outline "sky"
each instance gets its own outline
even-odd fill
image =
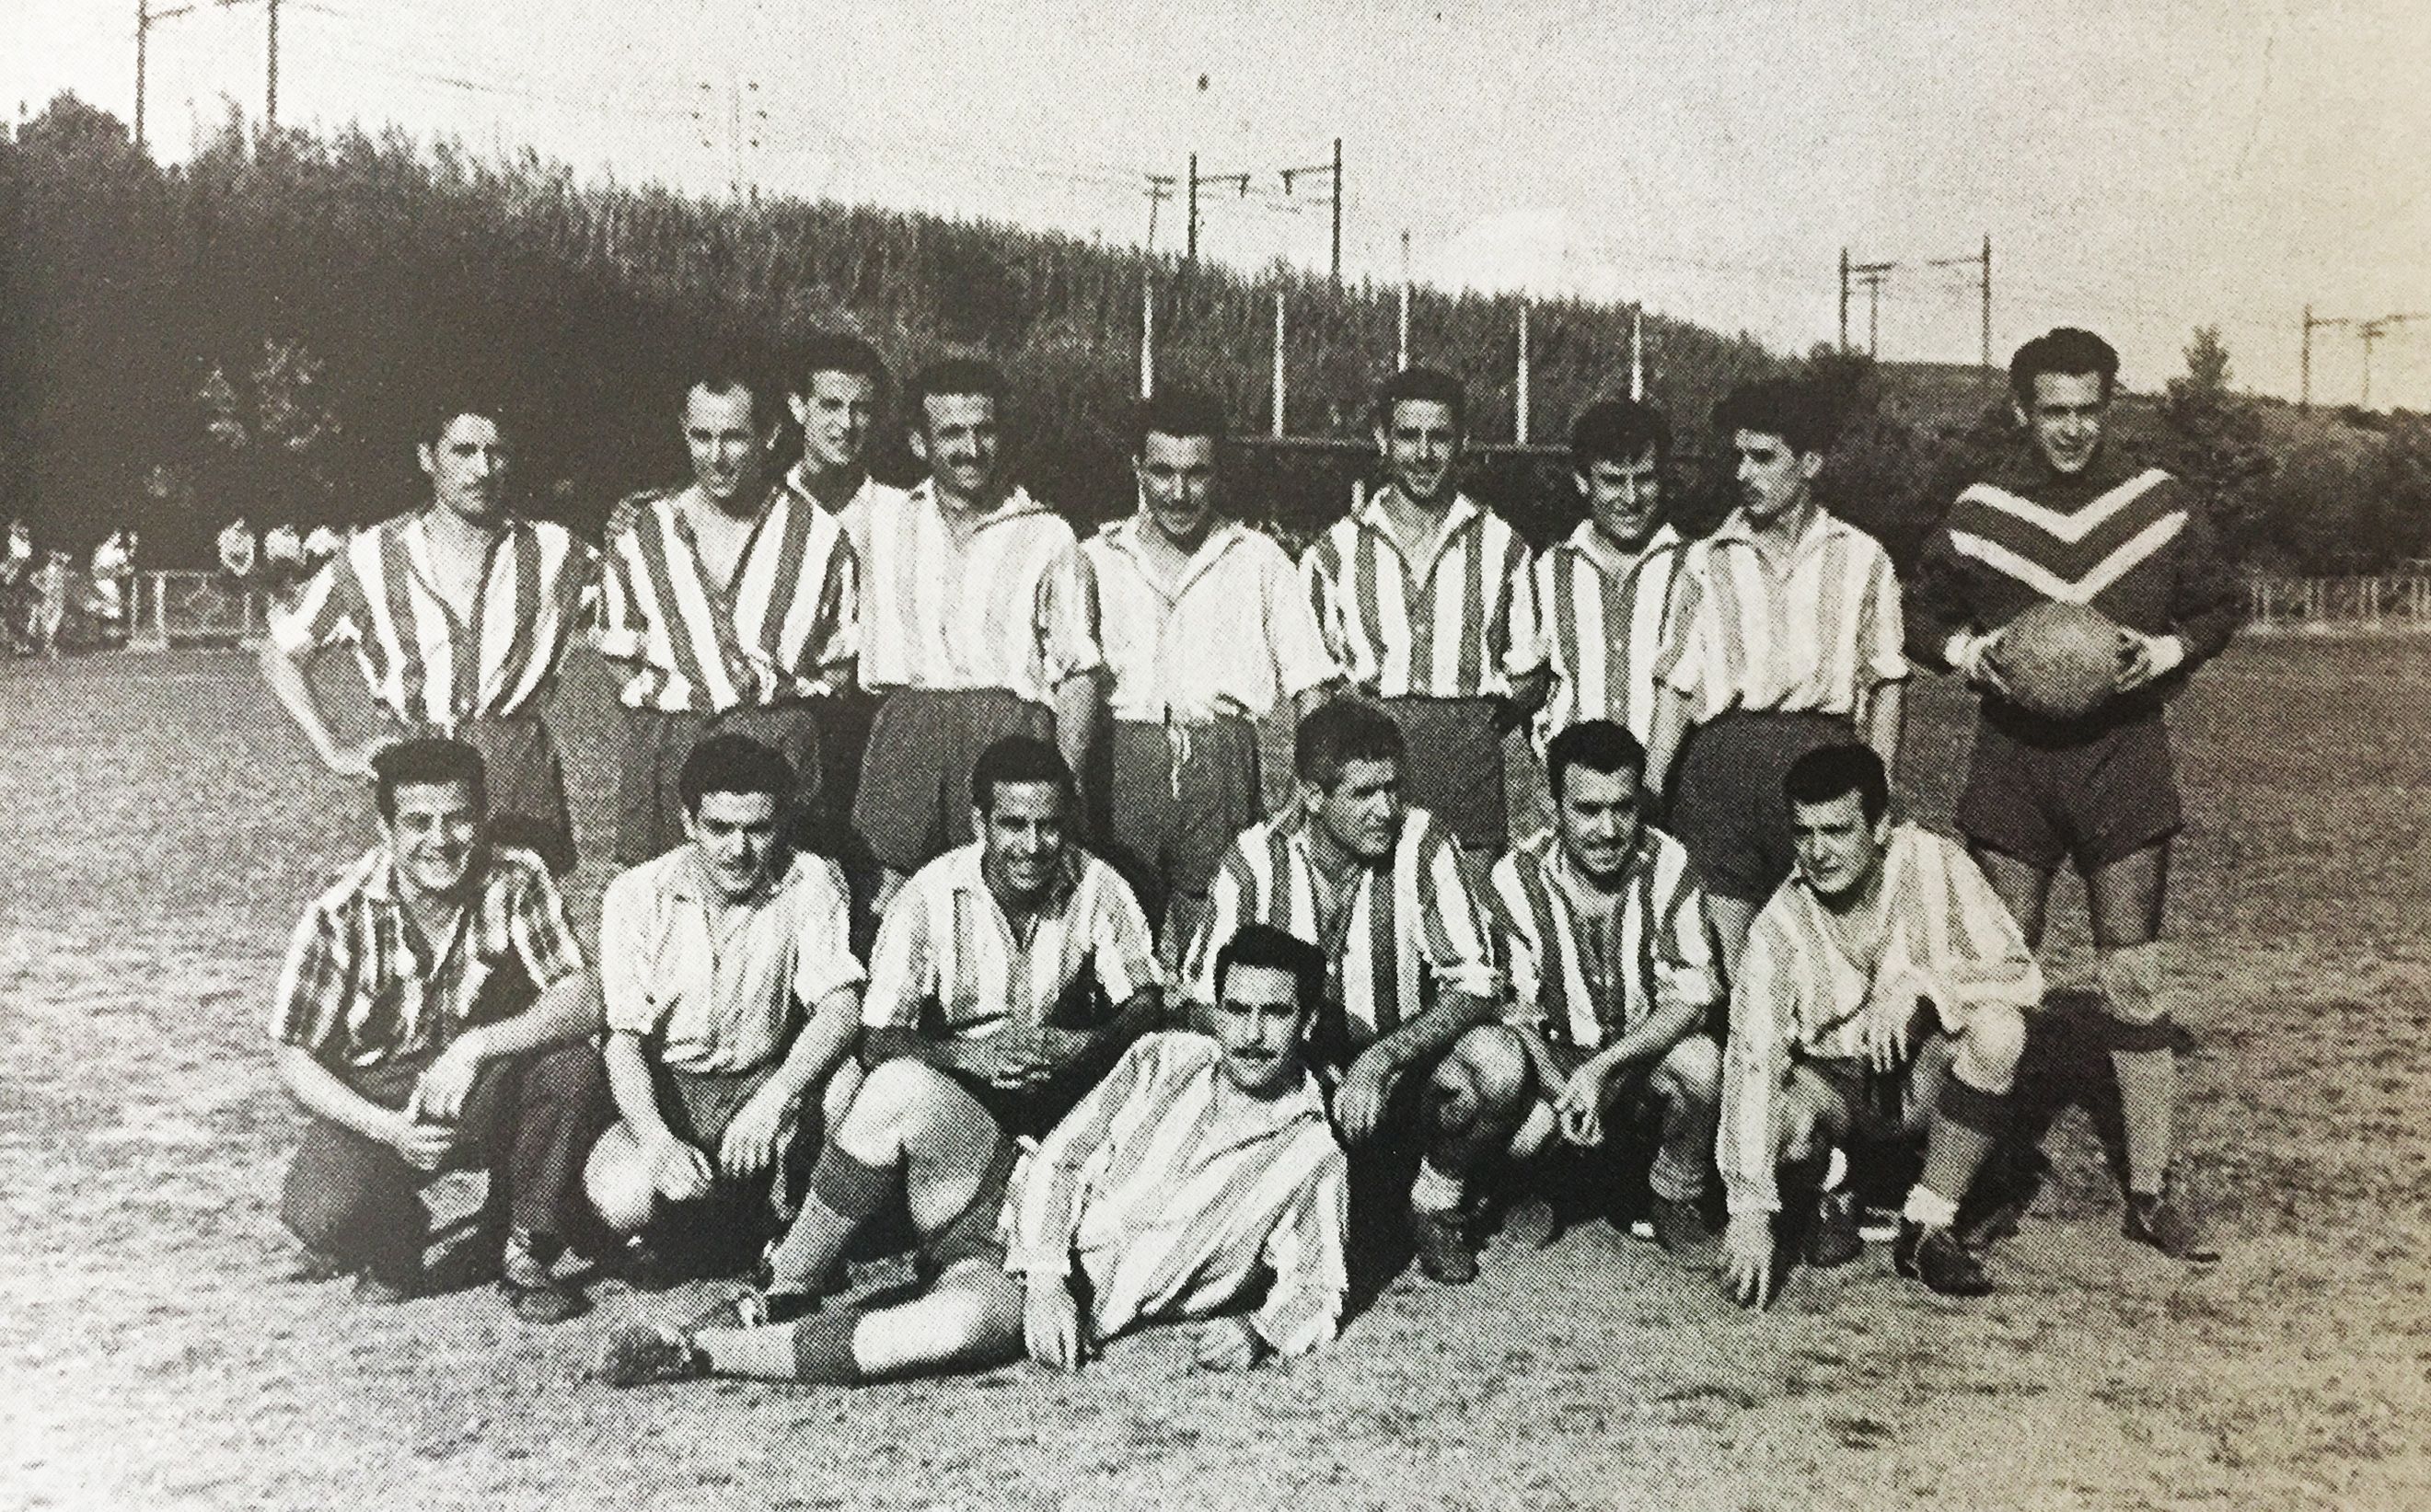
[[[281,0],[280,118],[287,125],[393,124],[493,154],[531,148],[589,176],[829,197],[990,217],[1136,246],[1149,231],[1148,174],[1252,174],[1201,189],[1201,254],[1245,264],[1324,264],[1329,230],[1322,173],[1283,188],[1280,170],[1324,163],[1344,139],[1347,272],[1390,282],[1408,265],[1424,282],[1627,300],[1798,353],[1836,334],[1838,256],[1894,264],[1881,293],[1881,357],[1970,362],[1979,351],[1975,255],[1992,238],[1995,358],[2052,324],[2091,324],[2121,346],[2132,387],[2157,388],[2198,324],[2220,326],[2241,387],[2296,393],[2303,311],[2352,320],[2431,310],[2430,8],[2416,0],[1206,0],[1182,7],[1126,0]],[[163,159],[178,160],[235,107],[257,118],[264,106],[267,0],[210,1],[152,26],[146,133]],[[0,104],[22,117],[64,89],[131,120],[136,0],[0,0]],[[2372,403],[2431,408],[2431,319],[2390,326],[2372,351]],[[2363,344],[2350,325],[2315,332],[2314,396],[2351,403],[2361,393]],[[1157,245],[1182,244],[1180,199],[1156,207]],[[1867,342],[1869,307],[1859,290],[1851,334]]]

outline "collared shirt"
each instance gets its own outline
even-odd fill
[[[1515,680],[1537,668],[1540,655],[1528,549],[1507,523],[1464,495],[1455,497],[1433,541],[1416,547],[1429,554],[1415,562],[1388,522],[1381,490],[1322,534],[1301,558],[1301,571],[1327,648],[1353,684],[1379,697],[1484,698],[1510,694]]]
[[[269,1030],[275,1042],[302,1048],[331,1070],[367,1070],[442,1049],[464,1029],[520,1012],[538,993],[583,969],[583,956],[557,889],[542,861],[520,849],[492,847],[475,888],[444,940],[424,940],[397,889],[394,859],[384,845],[369,852],[309,907],[293,933],[275,995]]]
[[[658,1058],[670,1069],[699,1072],[740,1072],[769,1065],[784,1055],[809,1010],[833,992],[861,985],[866,973],[849,950],[847,906],[842,875],[833,860],[797,854],[786,872],[754,896],[729,904],[703,872],[696,847],[688,843],[614,877],[603,898],[600,929],[601,979],[608,1028],[657,1041]]]
[[[1683,846],[1667,835],[1647,827],[1603,918],[1589,918],[1576,901],[1593,894],[1593,885],[1575,873],[1554,830],[1548,829],[1524,841],[1496,863],[1490,878],[1491,903],[1512,979],[1508,1022],[1538,1029],[1556,1041],[1592,1052],[1625,1036],[1661,1008],[1685,1005],[1707,1010],[1724,996],[1706,931],[1705,904]]]
[[[1651,738],[1657,692],[1656,673],[1668,623],[1684,542],[1670,524],[1662,525],[1635,557],[1622,559],[1589,520],[1536,558],[1534,570],[1534,605],[1541,621],[1543,657],[1553,675],[1552,689],[1537,728],[1546,741],[1576,723],[1601,718],[1619,723],[1644,743]]]
[[[1076,537],[1068,523],[1017,488],[999,507],[965,523],[950,521],[928,479],[910,490],[880,489],[854,523],[853,545],[861,562],[865,603],[859,680],[869,690],[1004,690],[1031,703],[1048,705],[1058,683],[1101,666],[1094,587]]]
[[[1409,808],[1390,854],[1379,865],[1357,868],[1349,887],[1336,895],[1319,872],[1305,815],[1299,809],[1245,830],[1227,853],[1211,885],[1208,907],[1197,939],[1184,956],[1182,977],[1196,1001],[1213,1003],[1216,955],[1244,923],[1261,921],[1320,945],[1329,960],[1328,1004],[1351,1047],[1361,1047],[1421,1015],[1443,991],[1494,999],[1501,989],[1487,913],[1463,878],[1455,841],[1422,809]]]
[[[1863,716],[1876,687],[1906,677],[1900,587],[1887,555],[1871,537],[1819,508],[1793,549],[1786,576],[1775,577],[1760,555],[1744,511],[1735,511],[1714,535],[1685,547],[1662,677],[1668,686],[1693,696],[1693,718],[1702,723],[1729,710]]]
[[[1139,537],[1153,526],[1137,515],[1108,526],[1082,545],[1098,591],[1104,657],[1113,677],[1110,709],[1115,719],[1156,723],[1200,722],[1229,711],[1263,719],[1284,696],[1296,696],[1338,675],[1288,557],[1271,539],[1236,522],[1214,524],[1176,581],[1168,583],[1148,567]]]
[[[715,508],[693,488],[657,498],[643,507],[632,526],[610,542],[598,648],[603,656],[633,667],[619,697],[628,707],[702,713],[794,702],[838,687],[857,645],[858,574],[840,523],[813,501],[781,487],[772,489],[728,577],[721,578],[708,568],[684,507],[689,496],[703,509]]]
[[[1896,827],[1884,864],[1884,924],[1878,958],[1869,965],[1852,961],[1811,889],[1795,875],[1767,903],[1754,921],[1732,996],[1730,1038],[1725,1055],[1718,1158],[1733,1211],[1778,1211],[1775,1123],[1782,1091],[1798,1059],[1854,1061],[1863,1056],[1867,1023],[1878,1016],[1904,1023],[1922,999],[1931,1003],[1943,1027],[1955,1030],[1977,1005],[2004,1004],[2027,1012],[2042,1001],[2043,977],[2014,920],[1960,842],[1903,823]]]
[[[1102,1342],[1143,1320],[1207,1318],[1245,1296],[1262,1274],[1272,1276],[1253,1324],[1278,1355],[1300,1355],[1334,1338],[1346,1299],[1347,1159],[1332,1133],[1322,1095],[1311,1074],[1275,1099],[1253,1099],[1226,1081],[1217,1042],[1195,1032],[1164,1032],[1136,1040],[1103,1080],[1051,1131],[1014,1184],[1006,1207],[1014,1230],[1007,1269],[1024,1275],[1068,1276],[1076,1261],[1090,1282],[1091,1337]]]
[[[496,533],[468,617],[441,594],[424,514],[398,516],[356,535],[312,578],[292,610],[273,615],[271,629],[276,645],[292,656],[340,642],[352,646],[373,701],[399,719],[452,732],[468,721],[535,711],[546,697],[582,624],[584,601],[597,572],[593,551],[554,523],[511,520]]]
[[[911,877],[889,906],[872,954],[869,986],[863,1008],[863,1027],[914,1029],[956,1039],[984,1038],[1009,1027],[1085,1027],[1056,1013],[1066,993],[1091,977],[1115,1009],[1163,979],[1146,920],[1130,888],[1109,865],[1076,847],[1067,853],[1065,870],[1026,930],[1016,930],[982,876],[981,841],[940,856]]]

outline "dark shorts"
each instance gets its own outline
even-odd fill
[[[1791,873],[1796,856],[1782,784],[1790,765],[1811,749],[1854,738],[1847,718],[1817,714],[1751,713],[1733,711],[1697,727],[1687,739],[1667,826],[1686,850],[1708,893],[1751,905],[1762,905]]]
[[[1102,1057],[1093,1057],[1090,1061],[1072,1067],[1038,1086],[1017,1088],[1001,1088],[981,1078],[950,1071],[943,1072],[987,1110],[1006,1138],[1042,1138],[1102,1079],[1111,1063]]]
[[[852,827],[879,862],[906,874],[972,839],[970,774],[981,753],[999,739],[1017,734],[1052,739],[1053,717],[1046,708],[995,690],[950,691],[899,690],[887,694],[877,712],[862,765],[860,784],[851,813]]]
[[[1432,813],[1464,848],[1487,856],[1500,855],[1508,843],[1500,706],[1495,699],[1400,697],[1382,700],[1382,706],[1399,724],[1408,749],[1401,788],[1405,802]]]
[[[455,737],[478,751],[485,766],[492,838],[497,842],[528,849],[538,855],[553,874],[562,876],[572,870],[578,857],[560,753],[547,724],[537,715],[471,721],[455,731]],[[410,725],[390,718],[386,730],[401,739],[438,733],[430,727]]]
[[[1008,1254],[1000,1231],[1000,1221],[1019,1156],[1019,1147],[1011,1136],[1001,1136],[977,1190],[964,1211],[943,1228],[922,1238],[915,1254],[915,1270],[924,1282],[932,1282],[958,1264],[975,1260],[1002,1267]]]
[[[669,1251],[712,1270],[746,1261],[765,1240],[775,1236],[815,1156],[822,1131],[813,1105],[796,1125],[791,1144],[781,1147],[769,1171],[750,1181],[735,1180],[719,1170],[710,1189],[700,1200],[669,1207],[655,1223],[653,1231],[670,1239]],[[724,1134],[743,1106],[778,1069],[772,1064],[743,1072],[685,1072],[653,1065],[652,1077],[662,1116],[676,1138],[706,1154],[715,1168]]]
[[[2173,775],[2165,715],[2154,708],[2123,722],[2085,730],[2013,719],[1989,711],[1980,720],[1968,776],[1955,814],[1956,827],[1973,843],[2048,871],[2067,860],[2087,874],[2165,840],[2184,827],[2180,798]]]
[[[766,707],[737,707],[714,715],[628,707],[619,791],[619,818],[615,857],[620,866],[634,866],[666,853],[685,840],[679,779],[682,766],[696,741],[713,734],[738,734],[778,749],[795,768],[797,790],[784,825],[788,842],[802,849],[832,855],[832,838],[818,833],[819,798],[823,778],[819,720],[810,704],[794,704]]]
[[[1258,821],[1261,805],[1258,732],[1251,723],[1235,719],[1185,726],[1115,721],[1098,747],[1090,787],[1098,807],[1091,832],[1103,839],[1102,856],[1129,881],[1151,922],[1161,922],[1168,901],[1176,895],[1203,896],[1233,839]]]
[[[741,1072],[690,1072],[654,1065],[651,1072],[662,1116],[676,1138],[713,1155],[727,1129],[747,1101],[776,1071],[774,1064]]]

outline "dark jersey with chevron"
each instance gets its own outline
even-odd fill
[[[2196,667],[2226,647],[2242,615],[2243,591],[2218,543],[2203,501],[2185,484],[2158,469],[2136,471],[2097,460],[2081,475],[2057,475],[2030,452],[1965,490],[1928,537],[1907,597],[1910,653],[1929,664],[1948,668],[1946,645],[1957,632],[1980,633],[2002,625],[2040,601],[2056,600],[2091,606],[2126,627],[2150,635],[2177,635],[2188,649],[2185,664],[2168,681],[2172,688]]]

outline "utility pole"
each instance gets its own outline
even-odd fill
[[[1286,435],[1285,296],[1280,282],[1273,295],[1273,347],[1272,369],[1271,433],[1278,440]]]
[[[279,23],[280,0],[267,0],[268,18],[266,110],[266,125],[268,132],[276,134],[278,123]]]
[[[1159,206],[1170,197],[1176,181],[1173,175],[1151,174],[1147,175],[1148,183],[1147,192],[1149,202],[1149,211],[1145,250],[1151,258],[1154,252]]]
[[[1849,264],[1844,271],[1844,279],[1852,277],[1866,285],[1869,297],[1868,355],[1869,358],[1878,357],[1879,317],[1881,291],[1890,273],[1901,265],[1894,261]],[[1843,351],[1847,351],[1846,333],[1846,303],[1848,289],[1844,280],[1843,292]]]
[[[150,29],[159,22],[191,13],[201,8],[199,1],[165,9],[153,9],[149,0],[138,0],[136,95],[133,128],[134,144],[139,153],[144,149],[146,142],[146,108],[148,78],[148,37]],[[230,0],[221,0],[224,7]]]
[[[1400,233],[1402,258],[1402,276],[1399,306],[1397,360],[1397,371],[1404,371],[1410,366],[1410,337],[1412,283],[1411,261],[1411,233],[1405,228]]]
[[[1630,397],[1633,402],[1642,401],[1644,396],[1643,342],[1643,311],[1641,303],[1633,303],[1631,307],[1630,370]]]
[[[1330,172],[1332,188],[1330,207],[1332,219],[1330,270],[1332,282],[1336,289],[1340,287],[1343,214],[1343,139],[1337,138],[1333,140],[1331,162],[1287,168],[1279,171],[1283,192],[1287,198],[1293,195],[1296,178],[1305,174]]]
[[[1849,325],[1852,261],[1848,248],[1844,246],[1840,251],[1838,269],[1838,337],[1837,349],[1844,354],[1849,350]]]
[[[1524,295],[1519,299],[1517,314],[1517,359],[1515,399],[1515,442],[1526,446],[1530,438],[1530,345],[1529,303]]]
[[[1979,365],[1987,374],[1992,369],[1991,341],[1991,241],[1987,231],[1984,237],[1980,253],[1950,258],[1928,259],[1927,265],[1934,267],[1977,266],[1980,271],[1980,345]]]
[[[2312,335],[2315,328],[2350,324],[2351,321],[2341,318],[2317,318],[2309,303],[2304,307],[2300,364],[2300,411],[2309,411],[2311,396],[2311,363]]]
[[[1217,174],[1201,174],[1199,167],[1199,155],[1194,151],[1189,158],[1187,260],[1195,263],[1198,256],[1199,230],[1200,216],[1199,190],[1201,184],[1230,183],[1235,186],[1237,194],[1247,197],[1252,175],[1247,172]]]
[[[2409,323],[2431,320],[2431,311],[2401,312],[2368,319],[2342,317],[2316,317],[2308,304],[2304,312],[2301,367],[2300,407],[2309,408],[2311,332],[2317,327],[2348,326],[2354,328],[2361,343],[2362,369],[2358,407],[2367,408],[2370,405],[2372,352],[2376,343],[2395,327]]]

